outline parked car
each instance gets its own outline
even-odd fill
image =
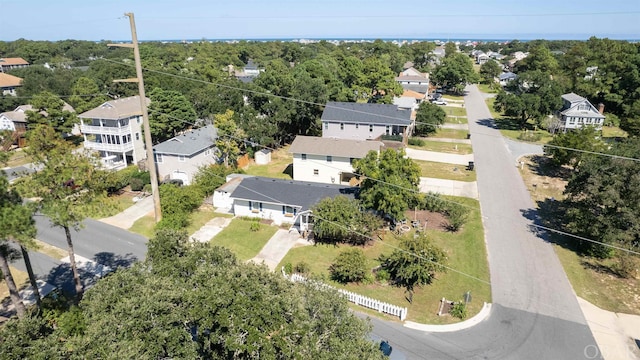
[[[432,101],[433,104],[440,105],[446,105],[448,104],[447,101],[441,98],[437,99],[436,99]]]

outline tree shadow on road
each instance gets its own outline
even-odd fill
[[[127,268],[129,267],[139,260],[136,256],[130,253],[124,255],[120,255],[109,252],[101,252],[96,254],[95,254],[92,260],[102,265],[107,266],[114,271],[122,267]]]
[[[498,127],[494,119],[490,118],[485,118],[487,119],[480,119],[476,121],[477,124],[494,129],[498,129]]]

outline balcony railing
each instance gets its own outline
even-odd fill
[[[101,143],[89,141],[84,141],[84,148],[101,151],[124,152],[131,151],[135,148],[133,142],[122,144],[115,144]]]
[[[122,135],[131,134],[131,131],[129,127],[118,127],[96,126],[82,124],[80,128],[82,133],[89,134],[101,134],[118,135]]]

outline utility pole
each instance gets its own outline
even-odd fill
[[[132,36],[132,44],[108,44],[108,46],[119,47],[133,48],[134,52],[135,65],[136,69],[136,78],[114,80],[114,82],[138,82],[139,95],[142,112],[143,120],[144,139],[146,151],[147,163],[147,167],[150,173],[152,193],[153,197],[155,219],[156,223],[160,221],[162,217],[161,210],[159,193],[158,178],[154,157],[149,123],[149,119],[147,107],[140,56],[134,17],[133,13],[123,14],[129,18]]]

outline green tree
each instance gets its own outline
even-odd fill
[[[245,135],[242,129],[238,128],[234,120],[234,111],[228,110],[223,114],[216,114],[214,117],[214,125],[217,130],[216,147],[223,161],[225,167],[228,167],[230,163],[235,164],[235,162],[239,156],[244,143]]]
[[[199,188],[200,193],[207,197],[213,195],[215,190],[226,182],[226,176],[234,172],[241,172],[243,171],[235,168],[229,168],[225,166],[217,164],[204,166],[199,168],[197,173],[194,176],[194,185]]]
[[[37,123],[51,126],[57,131],[63,133],[70,133],[73,127],[78,121],[76,114],[68,109],[65,109],[65,102],[56,95],[50,92],[43,92],[34,96],[30,102],[34,109],[26,111],[26,116],[30,127],[34,127]]]
[[[392,104],[393,97],[400,96],[403,92],[403,88],[394,78],[398,75],[381,58],[375,57],[368,57],[363,62],[363,76],[361,79],[360,87],[368,89],[367,99],[371,102],[387,104]]]
[[[464,86],[468,83],[473,83],[478,81],[478,74],[474,71],[472,61],[467,55],[460,53],[455,53],[449,56],[445,56],[440,65],[436,66],[432,76],[433,81],[446,87],[452,87],[453,91],[460,93],[464,90]]]
[[[149,110],[149,122],[152,138],[154,143],[159,143],[169,139],[175,136],[181,131],[186,129],[196,121],[196,113],[191,104],[184,95],[177,91],[171,90],[164,90],[161,88],[154,88],[149,94],[150,101]]]
[[[447,42],[445,45],[445,57],[450,57],[457,53],[458,53],[456,44],[453,42]]]
[[[160,195],[160,200],[163,217],[160,223],[158,224],[158,228],[168,228],[177,230],[182,229],[189,224],[189,215],[202,204],[202,194],[197,186],[193,185],[180,187],[174,184],[163,184],[159,187]]]
[[[362,178],[360,198],[365,207],[374,209],[382,212],[397,220],[404,219],[404,212],[414,204],[418,193],[418,186],[420,179],[420,169],[414,161],[404,157],[404,150],[386,149],[379,154],[375,152],[370,152],[363,158],[354,161],[354,171]]]
[[[575,169],[579,164],[585,153],[577,150],[581,150],[591,152],[603,152],[606,148],[606,144],[600,139],[599,132],[593,127],[588,126],[556,135],[548,144],[550,146],[545,146],[544,150],[546,155],[551,156],[552,163],[557,166],[567,165],[571,166]]]
[[[89,110],[97,107],[108,100],[107,96],[101,94],[98,86],[93,79],[86,77],[80,77],[75,83],[72,89],[73,95],[69,98],[69,102],[73,105],[77,114],[79,114]]]
[[[566,210],[564,218],[567,227],[575,234],[591,239],[596,239],[602,243],[638,252],[640,241],[640,178],[640,166],[638,162],[625,159],[606,156],[583,156],[577,171],[573,173],[565,190],[567,197],[563,204]],[[615,145],[610,151],[613,155],[638,158],[640,143],[639,139],[631,139]],[[591,255],[603,258],[612,256],[616,253],[611,247],[586,241],[579,241],[580,248]]]
[[[64,140],[50,126],[39,125],[34,129],[28,132],[29,147],[26,151],[39,170],[33,174],[29,180],[30,187],[40,199],[38,203],[39,210],[50,219],[52,225],[62,228],[65,233],[72,272],[75,283],[76,294],[80,300],[83,294],[83,287],[76,264],[72,238],[71,229],[79,229],[89,206],[100,206],[100,202],[105,198],[106,192],[104,188],[105,180],[105,172],[96,169],[97,165],[95,159],[84,154],[72,151],[72,146]]]
[[[489,60],[481,65],[479,71],[482,79],[484,83],[491,85],[493,87],[496,83],[495,79],[501,74],[502,68],[497,62],[493,60]]]
[[[404,287],[411,291],[417,286],[430,284],[434,279],[437,272],[445,272],[444,266],[447,258],[446,253],[431,242],[423,231],[417,237],[406,238],[402,239],[399,248],[389,255],[384,255],[380,257],[383,269],[387,270],[391,276],[392,281],[396,284]]]
[[[370,241],[372,232],[381,227],[381,222],[379,218],[372,214],[362,211],[359,201],[350,198],[346,196],[341,195],[336,197],[323,199],[315,205],[312,209],[314,216],[314,238],[319,242],[330,243],[334,243],[344,242],[356,245],[365,245]]]
[[[529,56],[515,63],[515,71],[519,73],[533,71],[539,71],[545,74],[556,74],[558,71],[558,62],[554,57],[547,46],[543,44],[539,44],[529,48]]]
[[[336,258],[330,267],[331,278],[341,283],[358,282],[362,281],[368,273],[367,266],[366,268],[367,259],[364,253],[361,249],[354,248],[342,251]]]
[[[419,106],[416,115],[416,123],[414,131],[415,135],[428,135],[436,133],[439,126],[445,123],[446,117],[446,112],[438,105],[428,102],[422,102]]]

